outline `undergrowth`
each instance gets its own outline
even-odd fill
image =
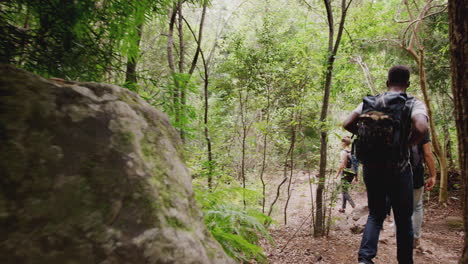
[[[216,240],[219,242],[227,254],[238,261],[245,262],[253,260],[262,263],[266,263],[266,257],[258,243],[261,238],[267,238],[272,243],[274,243],[266,228],[264,223],[273,221],[269,217],[249,205],[254,201],[258,201],[259,193],[239,187],[219,187],[214,190],[209,190],[199,183],[194,182],[196,198],[204,213],[204,221],[208,229]],[[244,210],[243,197],[250,202]]]

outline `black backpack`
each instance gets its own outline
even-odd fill
[[[344,150],[348,153],[346,167],[344,170],[346,172],[356,175],[358,172],[359,163],[354,153],[350,151]]]
[[[343,169],[343,178],[349,183],[351,183],[357,175],[358,173],[358,168],[359,164],[356,158],[352,152],[344,150],[348,153],[347,160],[346,168]]]
[[[403,93],[395,93],[388,92],[374,96],[367,96],[363,98],[363,104],[362,113],[357,120],[358,136],[354,143],[356,156],[359,161],[364,164],[387,164],[402,165],[407,161],[409,156],[408,141],[411,125],[411,113],[414,102],[414,98]]]

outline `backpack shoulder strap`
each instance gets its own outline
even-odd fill
[[[407,111],[406,116],[405,116],[409,123],[406,125],[410,125],[411,123],[411,116],[414,104],[416,99],[414,97],[410,96],[409,96],[406,101],[405,104],[405,110]]]
[[[409,157],[409,149],[407,146],[408,141],[408,137],[410,133],[412,122],[411,116],[414,104],[416,99],[412,96],[408,96],[406,101],[405,104],[403,116],[405,118],[405,122],[401,132],[401,136],[404,136],[403,144],[399,147],[401,147],[401,153],[406,152]]]

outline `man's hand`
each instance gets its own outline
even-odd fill
[[[434,176],[435,177],[430,177],[426,182],[425,187],[425,191],[431,191],[435,185],[436,183],[436,177]]]
[[[430,142],[427,142],[427,143],[423,145],[423,149],[424,159],[429,170],[429,174],[430,176],[426,183],[425,188],[426,191],[429,191],[435,186],[436,182],[436,177],[437,175],[435,167],[435,162],[434,157],[432,153],[431,146]]]

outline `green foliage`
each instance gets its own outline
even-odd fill
[[[220,188],[211,191],[206,189],[202,189],[200,185],[195,187],[197,200],[201,206],[204,213],[204,220],[207,227],[215,238],[222,246],[228,255],[240,261],[249,261],[253,259],[261,263],[266,262],[266,258],[263,253],[263,249],[258,245],[259,239],[263,237],[269,239],[271,243],[272,241],[264,224],[273,220],[256,209],[245,209],[241,206],[241,202],[243,195],[249,200],[258,199],[258,193],[238,187],[230,187]]]
[[[205,74],[201,56],[194,74],[174,73],[168,68],[167,53],[167,36],[170,10],[177,1],[84,0],[80,1],[62,0],[16,0],[0,2],[0,31],[4,33],[0,41],[0,60],[45,75],[79,80],[112,82],[122,85],[127,61],[136,57],[138,80],[123,85],[137,93],[152,105],[168,114],[171,124],[184,133],[187,160],[195,182],[197,198],[205,213],[205,222],[213,235],[230,255],[239,261],[266,260],[258,243],[259,237],[269,237],[262,224],[272,220],[257,212],[262,197],[256,192],[239,188],[241,156],[245,154],[246,183],[249,189],[261,190],[258,176],[262,170],[263,150],[266,149],[265,175],[276,176],[283,165],[292,139],[292,130],[296,128],[296,145],[293,153],[295,169],[316,169],[319,161],[320,130],[324,128],[329,132],[329,170],[335,165],[341,137],[346,134],[340,126],[346,115],[360,103],[364,95],[384,92],[387,70],[395,64],[409,65],[412,70],[410,93],[420,97],[418,71],[413,59],[399,47],[397,41],[408,23],[398,23],[394,20],[408,20],[407,12],[399,0],[353,1],[348,14],[339,52],[335,59],[330,95],[329,118],[323,123],[318,121],[322,102],[328,28],[322,1],[299,1],[292,5],[288,0],[243,1],[210,1],[204,28],[201,47],[209,67],[208,104],[208,135],[205,135],[204,114],[205,104],[202,84]],[[447,13],[443,13],[423,19],[421,37],[425,51],[427,75],[437,129],[443,134],[452,153],[456,153],[457,139],[453,118],[450,86]],[[202,0],[183,1],[183,16],[198,38]],[[183,23],[185,62],[184,68],[188,69],[197,46],[187,24]],[[176,63],[179,58],[180,41],[177,20],[174,32],[173,52]],[[368,69],[374,88],[370,88],[363,70],[355,59],[359,57]],[[213,177],[213,191],[200,186],[209,176]],[[206,162],[207,148],[206,137],[210,138],[212,162]],[[334,202],[334,187],[328,187],[329,202]],[[247,129],[245,149],[241,149],[243,129]],[[267,196],[275,186],[267,181]],[[245,198],[248,202],[246,210],[241,200]],[[412,1],[411,6],[418,4],[423,0]],[[332,0],[335,8],[341,3]],[[143,26],[139,37],[138,26]],[[337,18],[341,15],[333,8]],[[316,178],[312,177],[313,184],[317,184]],[[444,4],[438,0],[433,3]]]
[[[104,74],[109,72],[111,68],[119,68],[123,66],[120,60],[121,55],[135,57],[139,51],[135,40],[138,36],[136,27],[147,20],[151,14],[161,13],[171,0],[148,1],[113,0],[109,1],[85,0],[78,1],[64,0],[39,1],[29,0],[17,0],[0,3],[0,26],[3,32],[8,32],[7,37],[0,42],[0,62],[17,64],[26,69],[47,76],[51,76],[69,79],[103,80]]]

